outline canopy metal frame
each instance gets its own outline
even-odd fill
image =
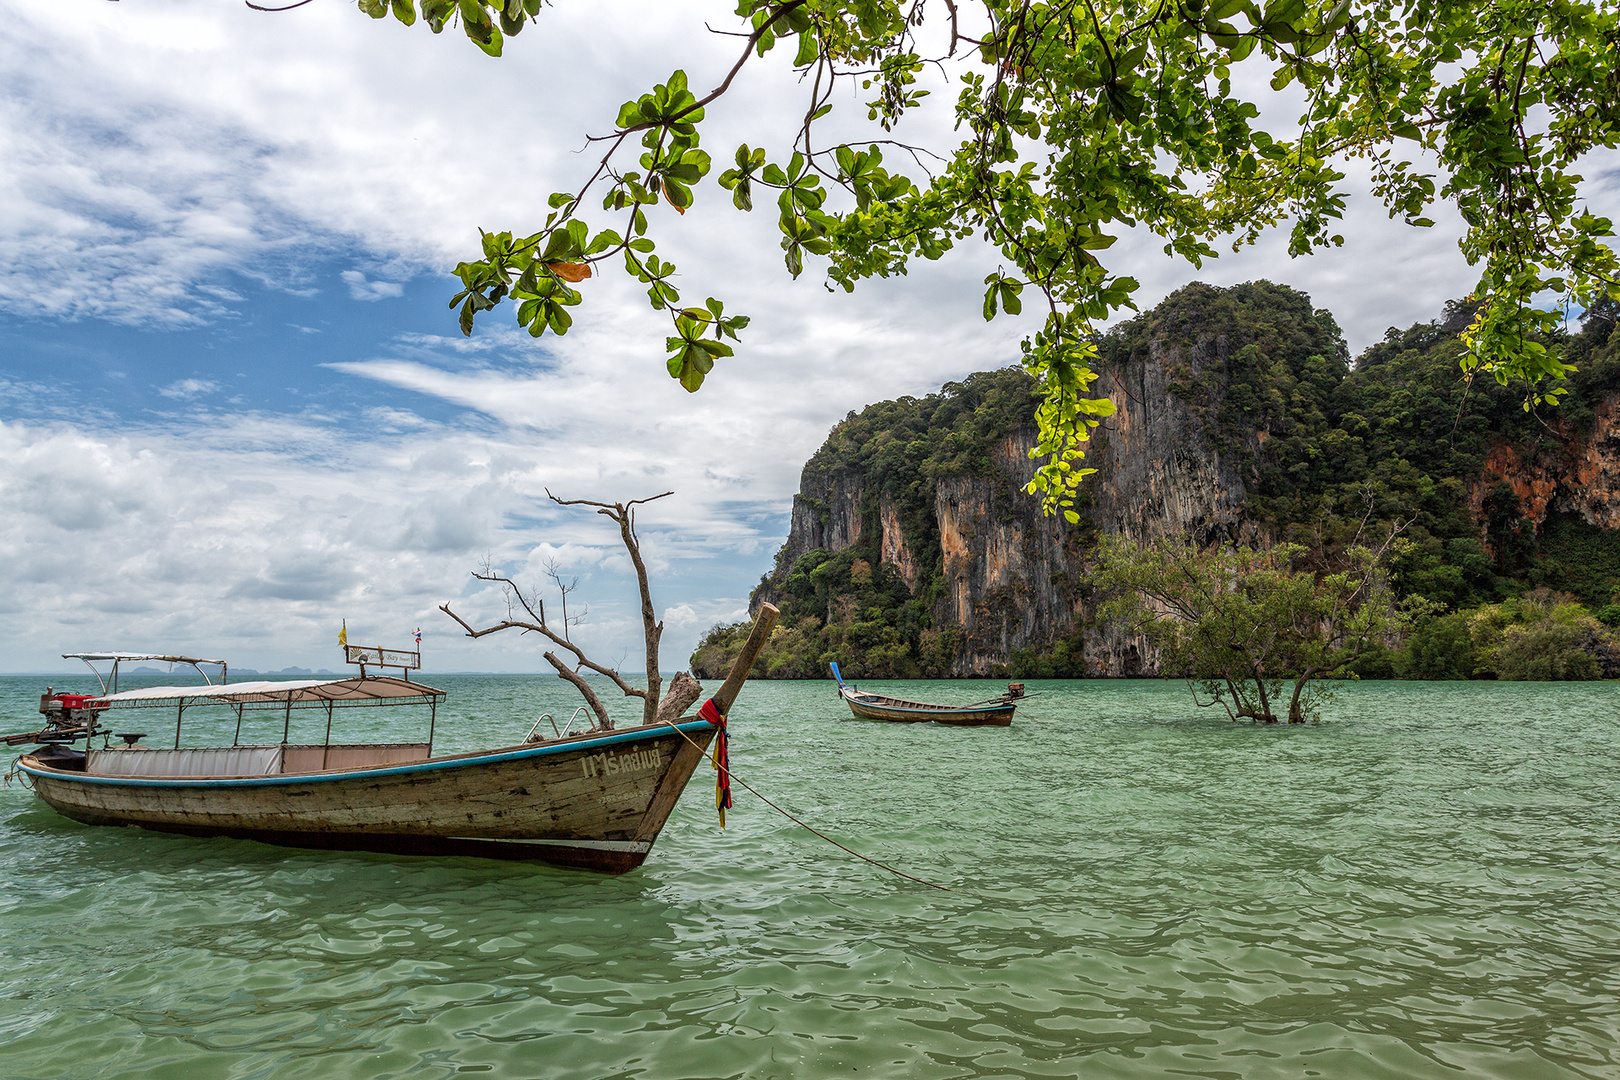
[[[213,684],[203,687],[154,687],[106,694],[92,700],[97,710],[172,707],[176,709],[175,748],[180,748],[182,722],[186,709],[207,705],[235,707],[236,729],[232,744],[238,746],[245,712],[278,710],[283,712],[284,725],[282,745],[289,744],[291,717],[293,709],[326,709],[325,747],[329,747],[334,709],[342,708],[391,706],[427,703],[430,707],[429,754],[435,734],[437,703],[446,693],[421,683],[385,676],[364,676],[341,679]]]
[[[199,665],[207,665],[218,668],[218,685],[227,684],[228,665],[226,661],[170,654],[154,654],[111,652],[86,652],[62,654],[64,659],[80,659],[98,679],[102,697],[118,693],[118,680],[120,665],[125,662],[148,661],[166,662],[172,665],[177,663],[189,665],[202,677],[206,685],[217,685]],[[95,661],[110,662],[111,666],[105,674],[95,665]]]

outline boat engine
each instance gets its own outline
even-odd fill
[[[92,729],[101,710],[90,707],[92,696],[63,693],[54,693],[49,686],[40,699],[39,712],[47,718],[47,728],[75,728]]]
[[[92,706],[93,697],[89,695],[57,694],[49,686],[40,699],[39,711],[46,719],[46,725],[40,730],[0,736],[0,742],[7,746],[17,746],[25,743],[69,745],[96,732],[99,717],[103,709]]]

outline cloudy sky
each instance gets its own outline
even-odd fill
[[[337,666],[336,629],[347,618],[352,641],[398,646],[420,625],[430,670],[541,670],[538,647],[514,637],[464,641],[435,606],[450,599],[471,619],[499,616],[499,597],[473,588],[467,573],[487,559],[537,584],[548,563],[580,582],[576,600],[590,609],[576,636],[603,659],[640,667],[633,580],[606,520],[548,504],[546,494],[618,500],[674,491],[640,519],[666,633],[663,667],[680,668],[705,627],[737,618],[784,536],[800,467],[847,411],[1013,361],[1027,324],[979,317],[980,282],[996,260],[970,247],[899,280],[830,295],[812,271],[793,282],[782,269],[770,214],[739,215],[710,182],[691,214],[659,224],[687,299],[713,295],[754,320],[735,359],[722,361],[701,393],[689,396],[663,372],[663,324],[622,276],[594,279],[571,334],[534,343],[502,311],[463,340],[446,305],[455,288],[446,270],[476,252],[479,226],[532,231],[550,191],[575,187],[590,167],[584,136],[608,130],[619,105],[684,66],[697,89],[719,82],[736,44],[702,28],[731,29],[730,4],[560,2],[494,61],[460,37],[366,19],[348,0],[323,0],[274,16],[222,0],[5,0],[0,71],[0,672],[64,670],[60,652],[93,649],[190,651],[261,669]],[[1345,250],[1292,263],[1274,241],[1196,271],[1129,237],[1112,251],[1115,268],[1141,279],[1144,308],[1195,276],[1221,285],[1266,276],[1305,289],[1337,315],[1355,351],[1470,288],[1453,217],[1424,233],[1393,224],[1364,196],[1353,198]],[[720,162],[739,141],[780,151],[801,93],[788,72],[754,64],[710,111],[705,143]],[[1613,170],[1590,186],[1600,212],[1617,212]],[[923,115],[912,134],[943,136],[949,117]]]

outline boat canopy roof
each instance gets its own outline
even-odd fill
[[[393,705],[432,700],[445,696],[444,691],[398,678],[381,676],[335,679],[243,682],[225,685],[174,687],[151,687],[125,691],[93,699],[96,705],[117,709],[148,706],[185,706],[208,704],[222,704],[264,708],[377,705]]]
[[[113,661],[155,661],[175,663],[225,665],[225,661],[177,655],[122,652],[83,652],[79,653],[62,654],[63,658],[70,659]]]

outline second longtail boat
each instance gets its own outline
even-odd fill
[[[1025,696],[1023,683],[1010,683],[1006,693],[995,698],[965,706],[954,706],[918,702],[862,691],[842,679],[838,664],[829,664],[840,695],[856,718],[904,722],[931,722],[969,726],[1009,726],[1012,721],[1017,701]]]

